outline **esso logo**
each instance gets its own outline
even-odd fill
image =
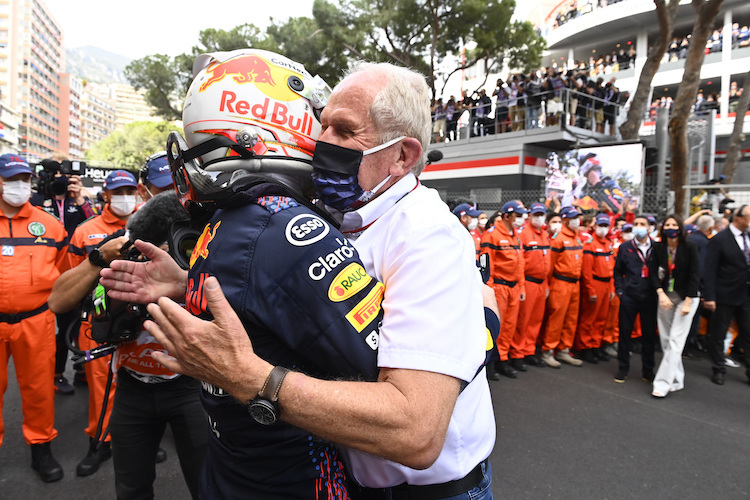
[[[289,221],[285,230],[286,239],[294,246],[304,246],[312,244],[321,240],[329,233],[330,229],[329,225],[318,216],[310,214],[302,214],[296,216]]]

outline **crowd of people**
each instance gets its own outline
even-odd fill
[[[642,354],[642,378],[652,383],[652,396],[660,398],[684,388],[683,355],[700,358],[700,350],[710,354],[713,382],[723,385],[726,366],[747,366],[745,343],[748,338],[748,290],[742,289],[740,281],[747,286],[750,261],[750,238],[747,233],[750,209],[746,204],[715,219],[709,209],[698,210],[685,221],[674,213],[658,223],[655,218],[627,211],[619,213],[583,213],[569,205],[553,211],[536,202],[527,209],[518,199],[504,204],[501,210],[489,216],[466,202],[455,206],[454,213],[474,238],[478,255],[488,255],[491,274],[488,284],[494,288],[503,324],[497,342],[498,358],[488,376],[498,381],[500,374],[514,379],[529,366],[560,368],[563,363],[575,366],[617,359],[618,368],[613,370],[615,382],[624,383],[630,371],[630,352]],[[724,290],[725,285],[739,294],[731,300]],[[663,351],[662,362],[657,367],[654,352]]]
[[[620,105],[628,99],[615,84],[615,77],[606,82],[602,77],[591,79],[587,72],[568,71],[564,73],[551,67],[542,69],[530,74],[511,74],[506,82],[499,78],[490,97],[483,88],[470,95],[468,91],[463,91],[463,97],[459,101],[452,95],[445,103],[441,97],[432,103],[433,129],[433,143],[460,140],[458,126],[461,116],[466,112],[468,119],[468,136],[474,137],[559,125],[561,117],[566,116],[570,125],[593,130],[614,136],[617,132],[617,119]]]
[[[705,311],[714,311],[708,331],[714,383],[723,384],[726,370],[723,342],[730,320],[737,319],[740,347],[748,338],[749,205],[738,208],[729,226],[710,239],[704,216],[696,221],[708,242],[702,255],[677,214],[662,223],[633,212],[583,215],[571,205],[552,213],[543,204],[509,201],[491,218],[465,203],[449,211],[436,192],[419,183],[433,129],[426,78],[414,71],[385,63],[359,63],[333,90],[286,57],[254,48],[199,56],[183,108],[185,135],[169,133],[166,150],[147,157],[137,177],[124,169],[109,172],[102,187],[102,207],[97,215],[76,177],[64,174],[54,160],[44,164],[50,189],[31,204],[31,168],[21,156],[0,155],[0,213],[3,242],[0,318],[1,388],[7,388],[7,361],[13,356],[21,394],[24,437],[31,450],[31,466],[46,483],[60,480],[65,472],[52,454],[55,390],[62,397],[74,390],[63,376],[70,348],[89,391],[86,454],[76,468],[77,476],[90,476],[112,457],[118,499],[152,498],[161,438],[167,424],[172,428],[185,482],[193,498],[440,498],[488,500],[492,498],[491,453],[495,444],[496,424],[488,380],[516,376],[529,365],[559,367],[619,358],[615,382],[624,382],[629,372],[631,334],[640,315],[643,377],[653,383],[653,396],[662,397],[685,386],[680,354],[703,292]],[[215,76],[217,66],[230,63],[252,75],[262,59],[274,80],[288,82],[287,94],[270,96],[266,80],[249,82]],[[61,333],[67,342],[55,344],[55,316],[79,310]],[[657,323],[664,357],[657,371],[654,357]],[[69,232],[65,225],[94,214]]]
[[[553,29],[557,28],[574,19],[593,12],[597,9],[621,2],[623,0],[571,0],[568,2],[564,2],[554,11],[548,17],[549,28]]]

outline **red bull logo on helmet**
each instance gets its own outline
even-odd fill
[[[213,61],[206,69],[206,73],[211,75],[200,87],[199,92],[202,92],[216,82],[220,81],[229,76],[234,79],[235,82],[240,84],[253,82],[257,84],[264,83],[275,87],[276,83],[273,78],[269,64],[263,58],[253,55],[243,55],[229,59],[225,62]]]
[[[302,117],[294,116],[289,112],[289,108],[282,102],[273,102],[272,106],[269,98],[265,98],[262,103],[258,103],[252,104],[245,100],[239,99],[235,92],[224,90],[221,95],[221,100],[219,106],[219,111],[224,112],[233,113],[244,116],[249,115],[259,120],[300,132],[307,135],[311,135],[312,131],[313,119],[307,112]]]

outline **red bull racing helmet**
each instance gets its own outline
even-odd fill
[[[249,48],[226,52],[198,55],[193,66],[193,79],[184,102],[183,117],[185,138],[172,131],[167,142],[167,153],[176,189],[183,205],[190,211],[190,204],[221,206],[251,179],[276,174],[293,176],[310,184],[311,164],[317,138],[321,130],[319,117],[331,93],[329,86],[318,76],[312,77],[302,65],[273,52]]]

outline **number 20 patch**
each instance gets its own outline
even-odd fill
[[[14,247],[9,245],[3,245],[2,248],[2,256],[14,256]]]

